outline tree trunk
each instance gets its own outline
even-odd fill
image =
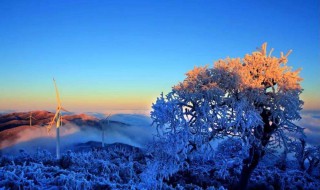
[[[250,150],[250,154],[249,158],[243,161],[243,168],[241,172],[240,180],[235,189],[243,190],[247,189],[248,183],[250,179],[252,173],[256,167],[258,165],[259,161],[263,155],[264,154],[260,151],[256,149],[255,151],[254,148],[251,148]],[[250,158],[252,158],[251,163],[250,160],[249,162]]]
[[[264,127],[257,127],[255,132],[254,133],[255,138],[260,140],[261,144],[257,146],[253,145],[252,146],[249,151],[249,158],[243,160],[243,170],[242,168],[240,179],[238,184],[237,184],[235,189],[243,190],[247,189],[248,183],[250,179],[252,173],[257,166],[260,160],[261,160],[265,153],[264,149],[267,145],[271,137],[271,136],[277,127],[277,125],[273,123],[274,124],[269,125],[269,117],[270,115],[267,110],[264,110],[261,114],[262,119],[264,123]]]
[[[249,170],[251,169],[247,166],[244,166],[242,170],[240,180],[236,187],[233,189],[245,190],[247,187],[249,180],[251,176],[252,171]]]

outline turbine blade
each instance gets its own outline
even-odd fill
[[[55,88],[56,94],[56,98],[58,103],[58,107],[61,107],[61,103],[58,90],[55,79],[53,78]]]
[[[71,112],[67,110],[62,107],[61,106],[61,110],[65,111],[66,112]]]
[[[59,111],[57,110],[53,119],[52,118],[51,126],[53,124],[55,120],[59,113]]]
[[[51,122],[47,128],[47,132],[49,133],[49,131],[50,131],[55,120],[59,112],[57,109],[56,113]]]

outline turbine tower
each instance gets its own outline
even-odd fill
[[[105,141],[104,143],[105,139],[104,141],[105,131],[105,125],[104,127],[105,123],[108,127],[109,123],[109,119],[111,115],[110,113],[106,118],[107,119],[104,119],[101,126],[102,128],[102,147],[105,147]]]
[[[56,97],[58,105],[56,111],[56,112],[50,124],[47,128],[47,132],[49,133],[54,123],[56,123],[56,153],[57,159],[60,159],[60,126],[62,126],[62,117],[61,110],[68,112],[68,111],[64,109],[61,105],[60,97],[59,94],[58,89],[54,78],[53,80],[54,84],[56,93]]]
[[[30,116],[26,118],[30,120],[29,122],[30,124],[30,128],[32,125],[32,119],[37,120],[32,116],[32,112],[30,112]]]

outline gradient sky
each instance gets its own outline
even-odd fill
[[[305,90],[302,97],[305,102],[304,109],[320,109],[320,59],[319,0],[283,1],[270,0],[266,1],[206,1],[202,0],[160,1],[151,0],[147,1],[93,1],[51,1],[47,0],[25,1],[1,0],[0,7],[0,110],[18,110],[55,109],[56,103],[52,77],[56,79],[64,108],[74,111],[95,111],[100,112],[117,109],[150,109],[152,103],[162,91],[167,92],[176,84],[184,79],[184,74],[195,66],[210,65],[219,59],[229,57],[242,57],[247,53],[254,51],[264,42],[268,42],[269,48],[275,48],[273,55],[279,55],[281,51],[293,50],[287,63],[295,69],[303,68],[301,75],[304,79],[302,85]]]

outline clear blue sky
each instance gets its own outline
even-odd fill
[[[202,0],[160,1],[123,1],[119,0],[111,1],[51,1],[47,0],[25,1],[1,0],[0,5],[0,110],[12,110],[54,109],[56,104],[52,77],[56,78],[64,106],[73,111],[101,111],[113,109],[150,109],[151,104],[162,91],[168,92],[171,87],[184,79],[184,74],[195,66],[205,65],[226,57],[242,57],[247,53],[254,51],[264,42],[268,42],[269,48],[275,48],[274,55],[279,55],[280,51],[293,50],[288,63],[295,69],[302,67],[303,86],[305,90],[302,96],[306,103],[304,108],[313,109],[320,109],[320,76],[319,0],[297,1],[206,1]]]

